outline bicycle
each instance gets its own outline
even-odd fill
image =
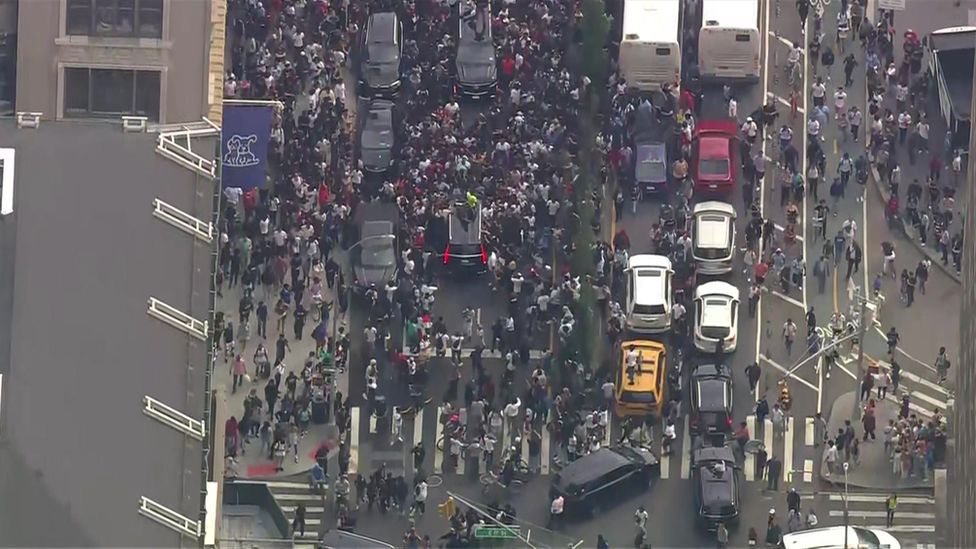
[[[480,475],[479,480],[482,485],[482,494],[486,495],[491,488],[495,486],[499,486],[513,494],[519,494],[525,483],[526,482],[515,474],[507,486],[501,482],[500,474],[490,470]]]

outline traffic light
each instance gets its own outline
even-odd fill
[[[455,513],[457,507],[453,497],[449,497],[444,503],[438,505],[438,513],[446,519],[450,519]]]

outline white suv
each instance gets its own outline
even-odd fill
[[[672,277],[673,273],[671,261],[665,256],[643,254],[630,257],[626,273],[627,277],[626,318],[626,327],[632,331],[650,333],[669,331],[671,324],[672,290]]]
[[[698,286],[695,291],[695,311],[694,344],[697,350],[708,353],[715,353],[721,342],[721,353],[731,353],[736,349],[737,341],[737,317],[740,293],[736,287],[728,283],[720,281],[712,281]]]

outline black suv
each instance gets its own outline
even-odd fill
[[[695,512],[698,523],[710,531],[716,530],[719,523],[734,525],[738,522],[740,505],[740,477],[733,450],[727,446],[720,447],[705,447],[694,450],[692,454],[692,478],[694,486],[694,498]]]
[[[360,89],[361,95],[393,98],[400,86],[400,70],[402,39],[402,26],[395,12],[378,12],[370,15],[365,30],[362,50],[363,54],[360,69]]]
[[[619,447],[615,448],[603,448],[580,458],[568,465],[553,477],[550,489],[550,501],[559,495],[563,496],[567,515],[588,516],[597,514],[599,510],[608,508],[623,500],[626,495],[635,495],[650,487],[660,472],[659,461],[652,453],[642,448]]]
[[[464,202],[458,202],[453,204],[446,218],[437,218],[428,225],[428,238],[434,252],[439,254],[443,268],[450,274],[480,274],[487,271],[488,251],[482,228],[481,202],[477,202],[473,208]]]
[[[732,432],[732,409],[733,403],[732,380],[732,373],[729,367],[723,364],[702,364],[695,367],[691,375],[690,394],[691,407],[690,426],[693,434],[702,434],[710,436],[725,435]]]

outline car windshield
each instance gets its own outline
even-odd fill
[[[363,246],[361,260],[363,266],[372,267],[391,267],[395,262],[395,255],[392,247],[379,245],[373,246]]]
[[[391,64],[397,60],[397,50],[395,46],[387,43],[374,43],[369,45],[369,63],[376,65],[380,65]]]
[[[386,130],[379,130],[373,129],[367,131],[363,141],[363,149],[370,150],[389,150],[393,143],[393,136],[392,131]]]
[[[652,160],[646,160],[638,164],[636,177],[638,181],[646,182],[644,181],[657,182],[665,180],[667,172],[663,162]]]
[[[495,61],[494,52],[494,46],[488,40],[483,42],[469,42],[460,45],[457,52],[457,62],[464,64],[480,67],[486,67],[494,65]]]
[[[860,545],[869,549],[880,549],[880,540],[872,531],[863,528],[853,527],[854,530],[858,538]]]
[[[728,176],[729,172],[729,159],[717,158],[710,159],[706,158],[700,160],[700,174],[704,176]]]

